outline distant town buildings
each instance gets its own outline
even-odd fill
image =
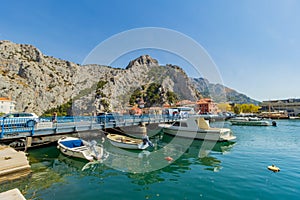
[[[11,100],[10,98],[4,97],[0,97],[0,113],[6,113],[4,114],[9,113],[15,111],[15,106],[16,102]]]
[[[209,114],[207,113],[213,114],[217,114],[219,111],[217,104],[218,103],[215,103],[212,99],[208,98],[205,98],[198,100],[196,103],[195,107],[195,111],[200,114]]]
[[[293,98],[293,99],[275,100],[267,101],[263,101],[261,105],[261,109],[259,109],[263,112],[270,112],[281,111],[285,111],[287,112],[289,116],[296,116],[300,114],[300,99],[297,99]]]

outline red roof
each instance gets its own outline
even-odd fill
[[[11,101],[11,99],[6,97],[0,97],[0,100],[3,101]]]

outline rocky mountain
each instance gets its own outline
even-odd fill
[[[239,104],[248,103],[246,104],[251,103],[257,105],[260,103],[260,102],[250,98],[249,97],[234,90],[223,85],[210,83],[207,79],[203,78],[191,78],[191,81],[202,95],[203,97],[207,97],[211,98],[216,102],[230,102]]]
[[[171,94],[172,98],[185,99],[195,101],[202,96],[210,96],[216,101],[223,101],[222,97],[226,96],[226,100],[238,103],[256,103],[258,102],[231,89],[219,84],[211,84],[207,80],[202,78],[196,79],[190,79],[184,71],[179,66],[173,65],[160,66],[158,61],[152,58],[148,55],[141,56],[129,62],[128,66],[123,69],[119,69],[101,65],[82,65],[45,55],[35,47],[31,45],[21,44],[16,44],[9,41],[0,41],[0,96],[7,97],[11,97],[16,103],[16,110],[21,111],[34,112],[40,115],[50,109],[54,109],[61,105],[72,103],[71,114],[78,115],[91,115],[92,113],[106,111],[120,111],[126,109],[132,99],[132,94],[138,91],[151,96],[145,96],[145,100],[149,99],[148,106],[157,106],[156,103],[168,103]],[[152,96],[160,101],[153,101]]]
[[[71,99],[73,103],[72,110],[73,114],[88,114],[105,109],[116,110],[126,109],[132,92],[142,86],[155,82],[160,84],[162,90],[176,93],[180,99],[186,99],[195,100],[199,98],[200,94],[195,88],[191,81],[186,74],[180,67],[172,65],[160,66],[156,60],[147,55],[142,56],[136,59],[131,61],[125,69],[117,69],[106,66],[96,65],[82,65],[44,55],[41,51],[31,45],[21,44],[16,44],[9,41],[0,41],[0,96],[8,96],[16,101],[16,110],[21,111],[34,112],[40,115],[47,110],[69,102]]]

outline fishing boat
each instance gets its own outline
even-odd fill
[[[149,143],[150,141],[148,140],[147,142],[147,139],[145,140],[133,138],[127,136],[116,134],[108,134],[107,137],[111,144],[117,147],[127,149],[138,149],[142,150],[148,148],[150,144]]]
[[[235,125],[250,126],[268,126],[273,125],[271,126],[276,126],[276,122],[274,121],[272,121],[272,123],[267,120],[263,120],[262,118],[252,117],[237,117],[230,120],[231,125]]]
[[[90,161],[94,161],[98,160],[98,161],[102,159],[104,152],[103,148],[102,147],[97,145],[96,141],[88,142],[82,139],[74,137],[63,137],[58,140],[58,144],[57,148],[65,155],[78,158],[84,159]]]
[[[231,130],[227,128],[214,128],[210,127],[209,122],[210,121],[206,120],[202,117],[197,116],[193,116],[189,118],[184,120],[179,120],[175,122],[172,124],[160,124],[159,127],[161,127],[164,133],[175,136],[203,140],[217,141],[220,142],[227,141],[231,141],[236,139],[236,136],[233,135]]]

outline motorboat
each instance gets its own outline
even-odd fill
[[[237,117],[232,119],[231,118],[230,122],[232,125],[236,125],[251,126],[268,126],[273,125],[271,126],[276,126],[276,122],[274,121],[271,122],[267,120],[261,119],[263,118],[253,117]]]
[[[75,137],[63,137],[58,140],[58,145],[57,147],[64,155],[83,159],[90,161],[97,161],[101,160],[104,154],[104,150],[101,146],[97,145],[96,141],[89,142],[79,138]]]
[[[204,140],[216,141],[220,142],[227,141],[231,141],[236,139],[236,136],[233,135],[231,130],[228,128],[214,128],[210,127],[209,121],[204,119],[205,118],[197,116],[193,116],[186,119],[176,121],[172,124],[160,124],[159,127],[161,127],[164,133],[175,136],[189,138]]]
[[[143,139],[139,139],[133,138],[127,136],[116,134],[108,134],[107,137],[111,144],[117,147],[127,149],[138,149],[142,150],[147,148],[152,144],[149,140],[148,138]]]

